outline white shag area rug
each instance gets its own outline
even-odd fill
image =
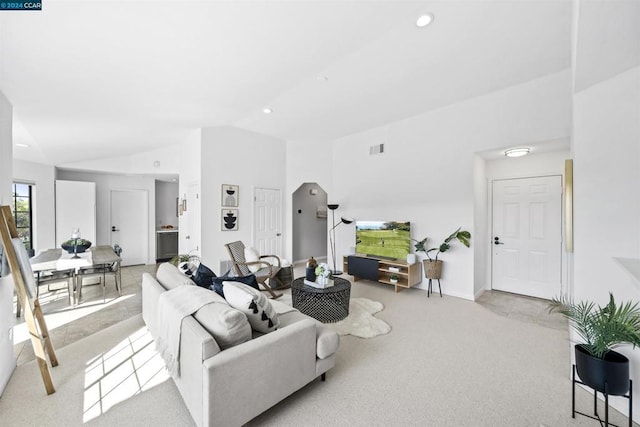
[[[384,309],[384,304],[365,298],[359,297],[350,299],[349,314],[346,319],[333,323],[324,324],[335,331],[340,335],[351,335],[363,338],[371,338],[391,332],[391,326],[382,320],[373,316]],[[292,306],[291,295],[284,295],[278,300]]]
[[[352,335],[363,338],[371,338],[391,332],[391,326],[382,320],[375,317],[373,315],[383,310],[384,306],[382,303],[365,298],[351,298],[349,308],[349,315],[344,319],[335,323],[328,323],[327,326],[334,330],[340,335]]]

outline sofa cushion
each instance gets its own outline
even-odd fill
[[[247,318],[242,312],[228,305],[226,301],[208,304],[199,309],[194,315],[196,319],[213,337],[222,350],[250,340],[252,336],[252,330]]]
[[[230,271],[221,276],[212,279],[212,284],[209,288],[224,297],[224,292],[223,285],[224,281],[231,281],[240,282],[252,287],[257,290],[259,290],[259,286],[255,275],[251,274],[247,276],[233,276]]]
[[[231,306],[243,312],[247,317],[252,328],[259,332],[266,333],[271,332],[277,329],[279,325],[278,316],[275,310],[266,297],[259,291],[243,283],[230,281],[223,282],[224,294],[227,301]]]
[[[320,359],[324,359],[336,353],[339,346],[339,335],[327,326],[316,320],[316,356]],[[313,319],[297,310],[293,310],[279,314],[280,328],[282,328],[305,319]]]
[[[212,279],[217,277],[215,273],[209,268],[202,263],[200,263],[192,277],[192,279],[196,285],[209,289],[212,284]]]
[[[166,289],[169,290],[182,285],[196,285],[190,278],[179,271],[177,267],[172,264],[168,263],[163,263],[159,265],[156,274],[157,281]]]

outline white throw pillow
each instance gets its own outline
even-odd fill
[[[197,311],[194,316],[198,321],[214,338],[219,346],[222,350],[250,340],[252,336],[251,327],[246,316],[239,310],[233,308],[225,302],[219,303],[211,303],[204,306]]]
[[[278,328],[280,324],[277,313],[267,298],[259,291],[249,286],[239,282],[227,281],[223,281],[223,290],[225,298],[230,305],[244,313],[247,317],[252,328],[256,331],[264,333],[272,332]]]
[[[179,271],[177,267],[172,264],[168,263],[163,263],[159,265],[156,274],[157,281],[166,289],[169,290],[182,285],[195,285],[191,278]]]
[[[258,261],[260,260],[260,256],[258,252],[255,248],[251,247],[245,247],[244,256],[245,256],[245,260],[247,263],[252,262]],[[261,267],[260,263],[254,265],[250,265],[248,266],[249,270],[253,273],[257,272]]]

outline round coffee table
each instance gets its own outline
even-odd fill
[[[349,306],[351,283],[347,280],[338,277],[334,277],[334,286],[322,289],[317,288],[304,284],[304,277],[294,279],[291,285],[291,290],[293,307],[297,309],[301,312],[314,318],[323,323],[330,323],[339,321],[347,317],[349,313]]]

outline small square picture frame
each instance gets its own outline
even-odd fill
[[[222,209],[221,214],[221,231],[238,231],[238,223],[239,209]]]
[[[239,203],[239,185],[222,184],[221,195],[221,206],[226,207],[238,207]]]

